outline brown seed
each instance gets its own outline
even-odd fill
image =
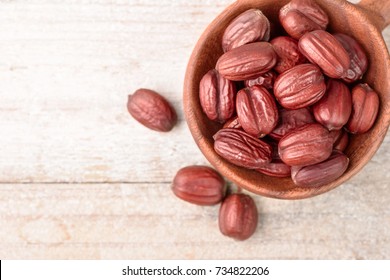
[[[333,147],[333,138],[330,136],[329,131],[320,124],[315,123],[305,125],[291,131],[284,136],[280,141],[278,147],[279,155],[282,161],[291,166],[303,166],[312,165],[326,160],[331,154]]]
[[[345,34],[338,33],[333,35],[342,45],[349,55],[351,61],[350,66],[347,73],[347,76],[342,79],[349,83],[351,83],[360,79],[361,79],[364,74],[367,70],[368,66],[368,59],[363,49],[357,41],[353,38]]]
[[[132,117],[142,124],[150,129],[161,132],[168,132],[173,128],[177,121],[177,116],[175,111],[165,98],[156,92],[148,89],[137,89],[133,95],[129,95],[128,98],[127,108]]]
[[[248,80],[245,81],[245,85],[246,87],[250,87],[255,85],[259,85],[263,86],[267,89],[270,90],[272,89],[277,76],[276,72],[270,71],[266,73],[265,73],[254,79]]]
[[[283,178],[290,177],[291,175],[291,166],[289,166],[279,159],[274,159],[268,164],[263,167],[256,170],[257,171],[261,173],[272,177]]]
[[[278,61],[274,68],[275,72],[282,73],[288,70],[297,65],[307,62],[306,58],[300,52],[298,48],[298,42],[292,38],[287,36],[280,36],[275,38],[270,42],[273,46],[278,56]]]
[[[274,98],[264,87],[256,85],[251,87],[242,89],[237,93],[236,104],[236,108],[239,122],[244,130],[248,133],[258,138],[270,133],[276,125],[279,119],[278,112]]]
[[[213,69],[204,75],[200,82],[199,95],[201,106],[204,112],[210,120],[215,121],[223,123],[227,120],[234,114],[235,110],[235,98],[236,88],[234,83],[226,79],[219,74],[217,70]]]
[[[270,162],[271,160],[272,149],[270,145],[265,142],[258,139],[241,130],[235,129],[220,129],[214,136],[214,148],[217,154],[235,165],[251,169],[256,169],[261,167]]]
[[[313,123],[315,122],[314,118],[308,108],[302,108],[294,110],[288,110],[283,108],[279,110],[279,116],[280,116],[278,125],[275,128],[270,134],[273,139],[280,140],[284,135],[293,130],[297,128],[306,124]]]
[[[293,182],[297,185],[301,187],[319,187],[332,182],[341,176],[345,172],[348,167],[349,163],[348,157],[339,151],[334,151],[330,157],[326,160],[320,163],[313,165],[303,167],[299,166],[292,167],[291,174]]]
[[[257,42],[238,47],[223,54],[217,61],[216,68],[224,78],[234,81],[242,81],[256,78],[262,74],[268,72],[277,63],[277,56],[271,44],[267,42]]]
[[[237,194],[232,194],[226,197],[224,201],[222,202],[219,213],[219,227],[222,234],[235,239],[240,240],[245,240],[252,236],[256,229],[258,221],[258,213],[256,205],[254,201],[250,196],[243,194],[239,194],[235,193]]]
[[[278,152],[278,143],[273,141],[269,142],[273,149],[271,162],[260,168],[255,171],[257,171],[266,175],[273,177],[277,177],[282,178],[291,176],[291,167],[284,163],[280,158]]]
[[[223,128],[227,128],[242,129],[242,128],[241,124],[240,124],[237,116],[233,117],[226,121],[224,125],[223,124]]]
[[[175,195],[181,199],[194,204],[201,205],[214,205],[222,201],[226,190],[224,180],[218,172],[211,168],[206,166],[188,166],[179,170],[175,176],[172,185],[172,190]]]
[[[270,23],[268,19],[260,10],[256,9],[249,9],[238,16],[229,24],[225,31],[223,35],[222,41],[222,45],[224,52],[226,52],[237,47],[250,43],[258,41],[268,41],[270,36]]]
[[[343,152],[346,148],[347,147],[349,142],[349,138],[348,133],[343,129],[339,129],[341,130],[334,130],[330,132],[330,134],[333,139],[333,149],[336,150]]]
[[[309,106],[320,100],[325,93],[326,89],[326,85],[324,81],[324,77],[319,67],[312,64],[300,64],[279,75],[274,84],[274,94],[277,100],[284,108],[291,109],[297,109]]]
[[[352,90],[352,112],[349,120],[346,127],[349,132],[353,134],[359,134],[364,133],[371,129],[376,120],[379,108],[379,103],[380,103],[378,94],[367,84],[357,84]]]
[[[320,101],[313,105],[313,113],[316,120],[321,124],[328,128],[328,130],[340,130],[348,121],[351,114],[352,107],[352,103],[351,94],[347,86],[342,82],[338,80],[330,79],[327,84],[327,90],[325,94]]]
[[[292,0],[287,4],[280,9],[279,14],[279,20],[283,27],[290,36],[295,39],[299,39],[303,35],[308,32],[315,30],[325,30],[328,24],[329,20],[327,15],[319,5],[315,1],[309,0]]]
[[[302,36],[298,43],[299,49],[304,56],[311,62],[317,65],[321,68],[325,75],[329,76],[329,77],[338,79],[348,77],[348,72],[350,65],[350,59],[347,52],[339,41],[331,34],[323,30],[315,30]]]

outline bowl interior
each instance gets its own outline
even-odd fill
[[[345,174],[336,181],[318,188],[304,188],[296,186],[290,178],[276,178],[264,175],[257,172],[236,166],[226,161],[216,154],[213,148],[213,135],[220,129],[221,125],[211,121],[203,113],[199,101],[199,83],[204,74],[215,67],[216,62],[223,52],[221,46],[221,38],[226,27],[237,15],[250,8],[258,8],[266,15],[273,24],[273,28],[279,33],[283,32],[278,23],[278,11],[288,0],[279,1],[269,0],[239,0],[228,7],[209,25],[199,40],[191,56],[187,69],[184,88],[184,109],[188,125],[196,143],[211,164],[223,175],[241,187],[251,192],[264,196],[285,199],[298,199],[310,197],[329,191],[347,180],[358,172],[373,156],[385,137],[390,121],[390,91],[389,78],[390,64],[389,53],[379,30],[371,24],[372,18],[361,8],[342,0],[320,0],[316,2],[329,14],[330,22],[328,29],[332,32],[342,32],[353,36],[362,45],[369,57],[369,68],[363,80],[376,90],[380,97],[381,104],[377,120],[373,128],[367,133],[351,137],[349,146],[345,152],[350,159],[350,165]]]

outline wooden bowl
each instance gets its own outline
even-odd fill
[[[204,74],[215,67],[216,62],[222,53],[221,40],[224,31],[227,26],[237,15],[250,8],[259,8],[273,23],[278,24],[278,10],[289,1],[287,0],[278,1],[270,0],[238,0],[223,11],[207,28],[198,41],[189,60],[185,78],[184,91],[184,109],[187,122],[194,139],[202,152],[211,164],[224,176],[239,186],[251,192],[264,196],[282,199],[299,199],[311,197],[328,191],[340,185],[359,172],[371,159],[384,139],[390,123],[390,60],[388,50],[384,42],[381,32],[390,22],[390,0],[364,0],[356,5],[343,0],[317,0],[318,4],[329,14],[330,23],[328,29],[332,32],[341,32],[354,36],[364,48],[369,58],[369,68],[363,80],[373,87],[379,95],[381,103],[376,123],[370,131],[364,134],[351,137],[349,146],[345,152],[350,159],[350,164],[345,174],[334,182],[318,188],[307,188],[295,186],[290,178],[276,178],[267,176],[254,171],[242,168],[234,165],[221,158],[213,149],[213,136],[222,126],[207,119],[201,108],[199,100],[199,83]]]

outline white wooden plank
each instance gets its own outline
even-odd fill
[[[366,182],[365,186],[359,185],[364,176],[360,175],[350,183],[327,194],[310,199],[298,201],[284,201],[259,197],[255,197],[260,213],[260,223],[254,237],[244,242],[234,241],[221,235],[218,229],[218,206],[204,207],[189,204],[178,199],[171,193],[169,184],[87,184],[0,185],[0,258],[92,258],[115,259],[159,258],[214,259],[244,258],[267,259],[313,258],[318,259],[386,259],[390,254],[390,231],[388,227],[390,214],[390,198],[387,194],[389,188],[382,182]]]
[[[202,1],[194,3],[182,1],[24,1],[20,2],[1,3],[0,10],[2,17],[0,21],[0,74],[1,78],[0,97],[0,126],[4,135],[1,139],[2,155],[0,162],[0,180],[4,182],[46,182],[169,181],[175,171],[183,165],[205,162],[192,140],[183,119],[181,100],[184,72],[192,48],[199,34],[228,1]],[[161,134],[147,130],[131,119],[126,110],[127,95],[140,87],[148,87],[159,91],[171,101],[178,112],[180,123],[170,134]]]

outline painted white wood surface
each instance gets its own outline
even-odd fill
[[[170,193],[170,182],[178,169],[189,164],[208,164],[192,140],[184,120],[181,99],[185,67],[195,42],[209,22],[233,0],[170,1],[122,0],[21,0],[17,1],[0,1],[0,112],[0,258],[91,258],[95,259],[178,258],[198,259],[225,258],[346,258],[351,259],[390,258],[390,201],[389,190],[390,140],[388,135],[379,151],[361,173],[346,184],[331,192],[312,199],[300,201],[285,201],[256,197],[261,215],[261,222],[255,236],[246,242],[236,242],[222,236],[218,231],[217,220],[218,207],[197,207],[178,200]],[[146,129],[130,118],[126,110],[127,95],[142,86],[158,90],[172,102],[179,115],[179,124],[169,133],[157,133]],[[384,31],[385,40],[390,43],[390,28]]]

